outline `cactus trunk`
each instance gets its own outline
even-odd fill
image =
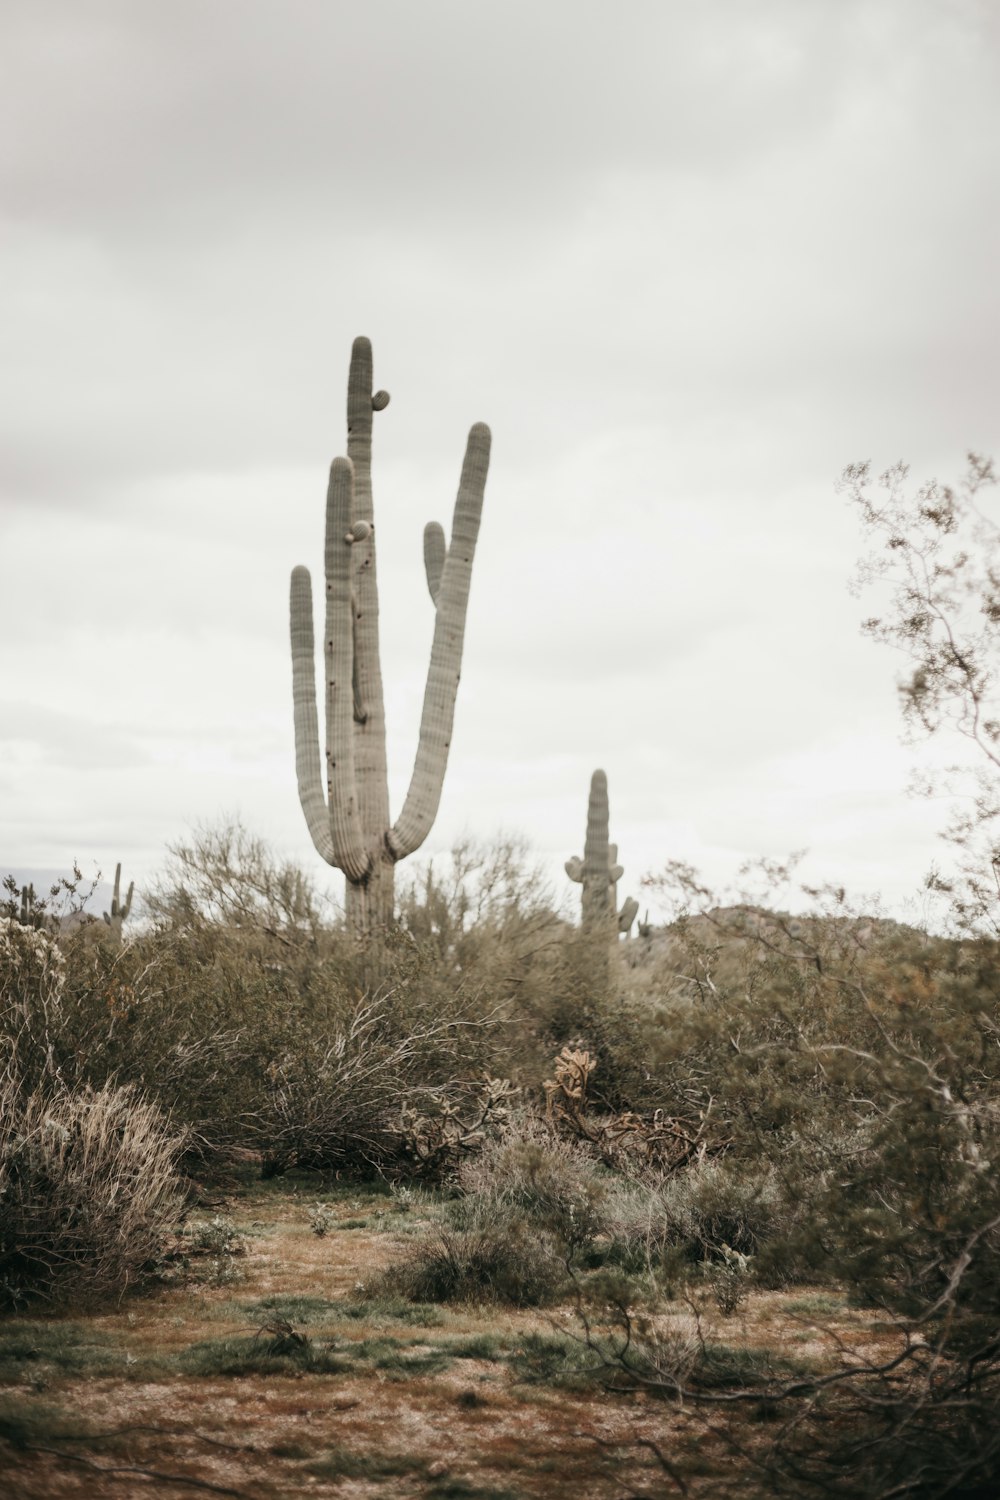
[[[639,908],[633,898],[627,898],[619,914],[617,910],[617,885],[624,871],[618,860],[618,846],[609,842],[609,803],[606,773],[600,769],[593,772],[590,787],[584,859],[575,856],[566,862],[565,869],[571,879],[582,885],[582,927],[585,933],[595,935],[605,932],[615,944],[620,931],[628,932]]]
[[[603,770],[597,770],[592,776],[588,806],[588,814],[582,876],[582,921],[585,929],[595,931],[609,922],[611,911],[611,892],[609,832],[609,809],[607,779]]]
[[[293,570],[291,592],[291,632],[297,773],[301,805],[317,851],[347,877],[347,922],[358,935],[367,936],[391,924],[394,908],[394,864],[425,841],[438,809],[451,739],[471,574],[489,460],[490,430],[480,423],[470,429],[449,546],[439,525],[428,524],[424,541],[425,566],[436,618],[416,759],[410,785],[399,820],[390,824],[383,695],[379,645],[375,538],[371,472],[372,413],[389,404],[386,392],[372,393],[372,352],[368,339],[356,339],[353,347],[348,387],[348,456],[333,460],[328,491],[325,558],[327,607],[323,652],[326,712],[326,786],[321,764],[315,682],[311,580],[305,567]]]
[[[123,904],[120,897],[121,871],[120,861],[116,866],[111,912],[103,912],[103,920],[109,928],[114,939],[120,946],[123,941],[123,924],[130,914],[135,882],[130,882],[126,898]]]

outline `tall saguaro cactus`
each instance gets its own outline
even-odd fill
[[[566,862],[565,869],[571,880],[582,884],[582,925],[585,932],[598,933],[603,927],[610,935],[630,929],[639,905],[632,897],[626,900],[620,912],[617,911],[617,883],[624,872],[622,866],[617,863],[618,845],[609,843],[609,806],[607,777],[603,770],[598,769],[592,775],[589,793],[587,827],[583,860],[575,856]]]
[[[473,559],[480,521],[491,443],[489,427],[476,423],[469,433],[448,546],[441,525],[429,522],[424,535],[424,559],[428,585],[436,614],[417,750],[409,789],[397,821],[390,824],[383,696],[379,647],[375,539],[371,471],[372,414],[389,404],[387,392],[373,392],[371,344],[359,337],[352,348],[347,397],[347,457],[335,458],[331,467],[326,509],[326,619],[323,650],[326,717],[326,773],[324,786],[315,685],[313,612],[310,573],[296,566],[291,578],[291,633],[296,761],[299,795],[313,842],[323,858],[346,874],[348,923],[360,936],[392,922],[395,862],[417,849],[428,836],[438,809],[451,739]]]

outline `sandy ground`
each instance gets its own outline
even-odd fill
[[[222,1286],[188,1280],[133,1299],[97,1317],[13,1317],[0,1324],[0,1339],[21,1337],[22,1356],[0,1365],[0,1495],[22,1500],[159,1494],[165,1500],[211,1493],[275,1500],[279,1497],[426,1497],[431,1500],[513,1500],[517,1497],[617,1500],[627,1495],[746,1496],[755,1493],[738,1450],[760,1440],[748,1422],[639,1393],[567,1388],[525,1375],[511,1358],[530,1334],[581,1333],[571,1306],[546,1314],[491,1308],[441,1309],[424,1328],[383,1311],[356,1317],[360,1291],[421,1227],[419,1209],[401,1216],[385,1198],[340,1195],[329,1205],[338,1222],[322,1239],[310,1230],[311,1192],[286,1189],[243,1193],[225,1208],[245,1238],[246,1251],[217,1273],[240,1278]],[[757,1293],[728,1320],[708,1309],[700,1334],[739,1349],[766,1349],[823,1364],[841,1340],[863,1357],[885,1353],[889,1345],[869,1319],[824,1293]],[[189,1350],[209,1339],[273,1340],[261,1302],[276,1298],[316,1298],[307,1317],[285,1319],[294,1334],[343,1359],[343,1367],[322,1373],[297,1368],[268,1374],[193,1374],[181,1368]],[[77,1343],[74,1368],[47,1357],[44,1339],[63,1330]],[[695,1336],[691,1309],[676,1306],[656,1320],[659,1331]],[[19,1434],[3,1424],[4,1410],[35,1422]],[[479,1358],[465,1346],[476,1335],[493,1341]],[[675,1477],[654,1459],[653,1443],[664,1455]]]

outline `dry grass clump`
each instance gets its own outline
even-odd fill
[[[505,1304],[518,1307],[532,1307],[554,1302],[567,1290],[568,1278],[566,1265],[556,1241],[521,1214],[487,1215],[478,1204],[456,1218],[456,1222],[421,1240],[384,1271],[379,1281],[369,1289],[374,1297],[392,1293],[418,1303]]]
[[[123,1293],[156,1260],[181,1208],[182,1195],[174,1167],[185,1142],[170,1131],[162,1115],[128,1087],[24,1092],[9,1075],[0,1082],[0,1298],[15,1304],[36,1295],[52,1301],[85,1301]]]

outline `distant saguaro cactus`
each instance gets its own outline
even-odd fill
[[[632,897],[627,899],[618,913],[617,909],[617,883],[625,871],[617,861],[618,845],[609,843],[609,807],[607,777],[603,770],[598,769],[592,775],[589,794],[586,838],[583,859],[574,856],[564,864],[569,879],[582,884],[582,926],[585,932],[596,933],[603,928],[610,934],[629,930],[638,910],[638,904]]]
[[[330,472],[326,517],[326,622],[323,651],[326,709],[326,774],[324,787],[315,686],[313,607],[309,570],[296,566],[291,579],[291,633],[296,761],[299,796],[313,842],[323,858],[346,874],[348,924],[361,936],[392,922],[395,862],[416,850],[428,836],[438,809],[452,734],[455,699],[460,673],[471,571],[480,521],[491,443],[489,428],[478,423],[470,430],[456,501],[450,546],[439,524],[429,522],[424,535],[424,563],[436,618],[415,763],[403,809],[394,825],[389,816],[385,726],[378,629],[378,603],[371,470],[372,413],[389,404],[387,392],[373,392],[371,344],[359,337],[352,348],[347,397],[347,456],[334,459]]]
[[[103,919],[110,929],[114,937],[121,943],[123,936],[123,924],[130,914],[135,882],[130,882],[124,903],[120,901],[121,862],[116,865],[113,894],[110,915],[106,910],[103,914]]]
[[[49,925],[44,902],[38,901],[33,883],[22,886],[20,896],[20,905],[17,919],[20,925],[32,928],[36,930],[42,930]]]

